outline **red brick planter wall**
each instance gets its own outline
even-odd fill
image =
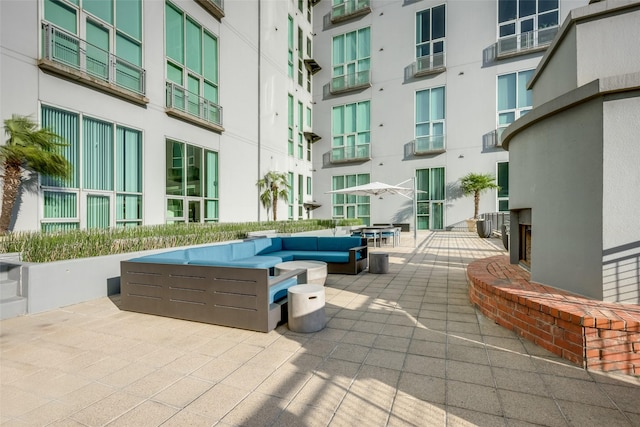
[[[614,371],[630,375],[640,375],[640,305],[610,303],[590,299],[547,286],[531,282],[529,273],[519,266],[510,264],[508,256],[496,256],[472,262],[467,268],[470,301],[485,315],[504,327],[514,331],[526,339],[584,368],[605,371]]]

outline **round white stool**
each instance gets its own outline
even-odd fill
[[[293,286],[288,289],[288,326],[291,331],[307,333],[319,331],[324,328],[326,323],[325,310],[325,290],[323,286],[311,284],[302,284]]]

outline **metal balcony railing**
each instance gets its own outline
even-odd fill
[[[330,93],[338,93],[371,86],[370,70],[366,70],[355,73],[339,76],[332,78],[330,85]]]
[[[432,135],[430,136],[424,136],[416,138],[413,142],[413,153],[416,155],[436,153],[445,151],[445,135]]]
[[[184,88],[172,82],[166,82],[166,107],[178,110],[192,116],[218,126],[222,126],[222,107],[194,93],[188,91]]]
[[[426,56],[421,57],[417,59],[413,66],[413,71],[414,76],[418,76],[425,75],[445,70],[445,52],[432,55]]]
[[[69,67],[105,82],[136,93],[141,95],[145,95],[145,70],[113,54],[87,42],[51,24],[42,22],[43,34],[43,59]]]
[[[331,15],[331,21],[335,23],[357,16],[371,12],[370,4],[370,0],[347,0],[343,2],[332,6]]]
[[[498,58],[523,53],[538,48],[542,48],[548,46],[553,40],[558,31],[558,27],[555,26],[514,35],[508,36],[498,39],[496,46],[496,53]]]
[[[335,163],[356,162],[370,159],[370,144],[360,144],[353,146],[349,146],[335,147],[331,149],[330,156],[330,162]]]

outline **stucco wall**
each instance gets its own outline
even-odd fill
[[[539,121],[515,136],[510,142],[510,209],[532,209],[532,241],[531,270],[532,280],[593,298],[602,299],[602,236],[601,232],[602,220],[602,105],[600,100],[594,100]],[[512,233],[518,232],[512,228]]]
[[[623,95],[607,95],[604,107],[603,197],[602,215],[603,219],[603,291],[605,300],[635,303],[640,303],[640,230],[638,226],[638,213],[640,209],[640,123],[637,119],[640,115],[640,91]]]

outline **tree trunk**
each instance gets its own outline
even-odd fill
[[[277,221],[277,206],[278,202],[277,193],[277,189],[273,190],[272,191],[272,200],[273,218],[274,222]]]
[[[5,163],[4,168],[2,204],[0,215],[0,235],[7,233],[9,229],[11,218],[21,183],[21,170],[20,166],[12,163]]]
[[[478,219],[479,208],[480,194],[479,192],[475,192],[474,197],[474,219]]]

